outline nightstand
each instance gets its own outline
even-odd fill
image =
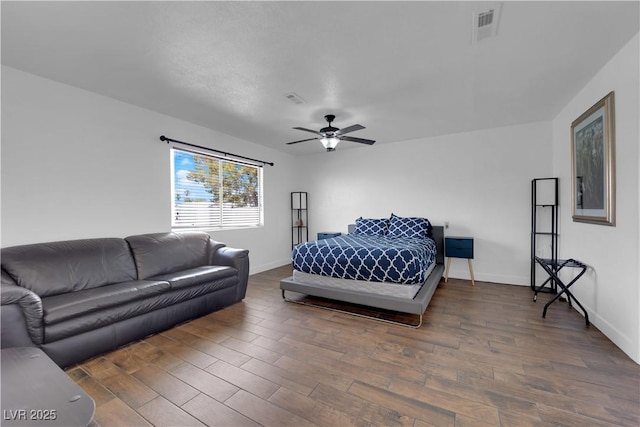
[[[317,233],[317,240],[321,240],[335,237],[339,236],[343,233],[339,232],[321,232]]]
[[[445,284],[448,280],[448,275],[452,257],[453,258],[458,258],[467,259],[472,285],[475,286],[475,283],[472,265],[472,260],[474,257],[474,239],[471,237],[456,237],[452,236],[450,237],[445,237],[445,257],[447,257],[447,264],[445,274]]]

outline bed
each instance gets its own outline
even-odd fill
[[[281,280],[280,285],[283,299],[288,302],[320,307],[416,328],[422,325],[423,315],[443,275],[444,267],[444,231],[442,226],[431,226],[427,219],[428,230],[423,226],[408,229],[405,224],[414,224],[418,218],[397,217],[393,215],[388,219],[357,219],[355,224],[350,224],[348,235],[317,241],[307,242],[296,246],[292,252],[293,275]],[[400,322],[329,307],[311,302],[309,298],[295,299],[287,297],[286,291],[347,303],[414,315],[418,317],[417,322]],[[381,246],[376,247],[378,237]],[[421,239],[415,240],[417,233]],[[403,246],[403,239],[408,243]],[[390,241],[391,247],[386,246]]]

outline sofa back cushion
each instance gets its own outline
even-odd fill
[[[130,236],[125,239],[129,244],[132,250],[138,274],[138,279],[142,280],[159,275],[188,269],[209,264],[209,233],[194,231],[192,232],[173,232],[149,234]]]
[[[49,296],[136,279],[135,265],[127,241],[117,238],[101,238],[43,243],[2,248],[0,253],[2,268],[18,285],[31,290],[41,297]]]

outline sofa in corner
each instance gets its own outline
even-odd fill
[[[214,240],[206,232],[170,232],[129,236],[125,238],[103,238],[52,242],[1,248],[0,335],[2,348],[38,346],[60,367],[66,367],[183,322],[239,302],[245,297],[249,271],[248,250],[231,248]]]

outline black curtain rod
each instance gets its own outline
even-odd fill
[[[189,143],[169,138],[162,135],[158,138],[162,141],[173,142],[193,147],[214,152],[228,156],[232,156],[236,158],[243,159],[264,164],[265,165],[275,166],[273,162],[264,161],[247,157],[226,152],[210,148]]]

